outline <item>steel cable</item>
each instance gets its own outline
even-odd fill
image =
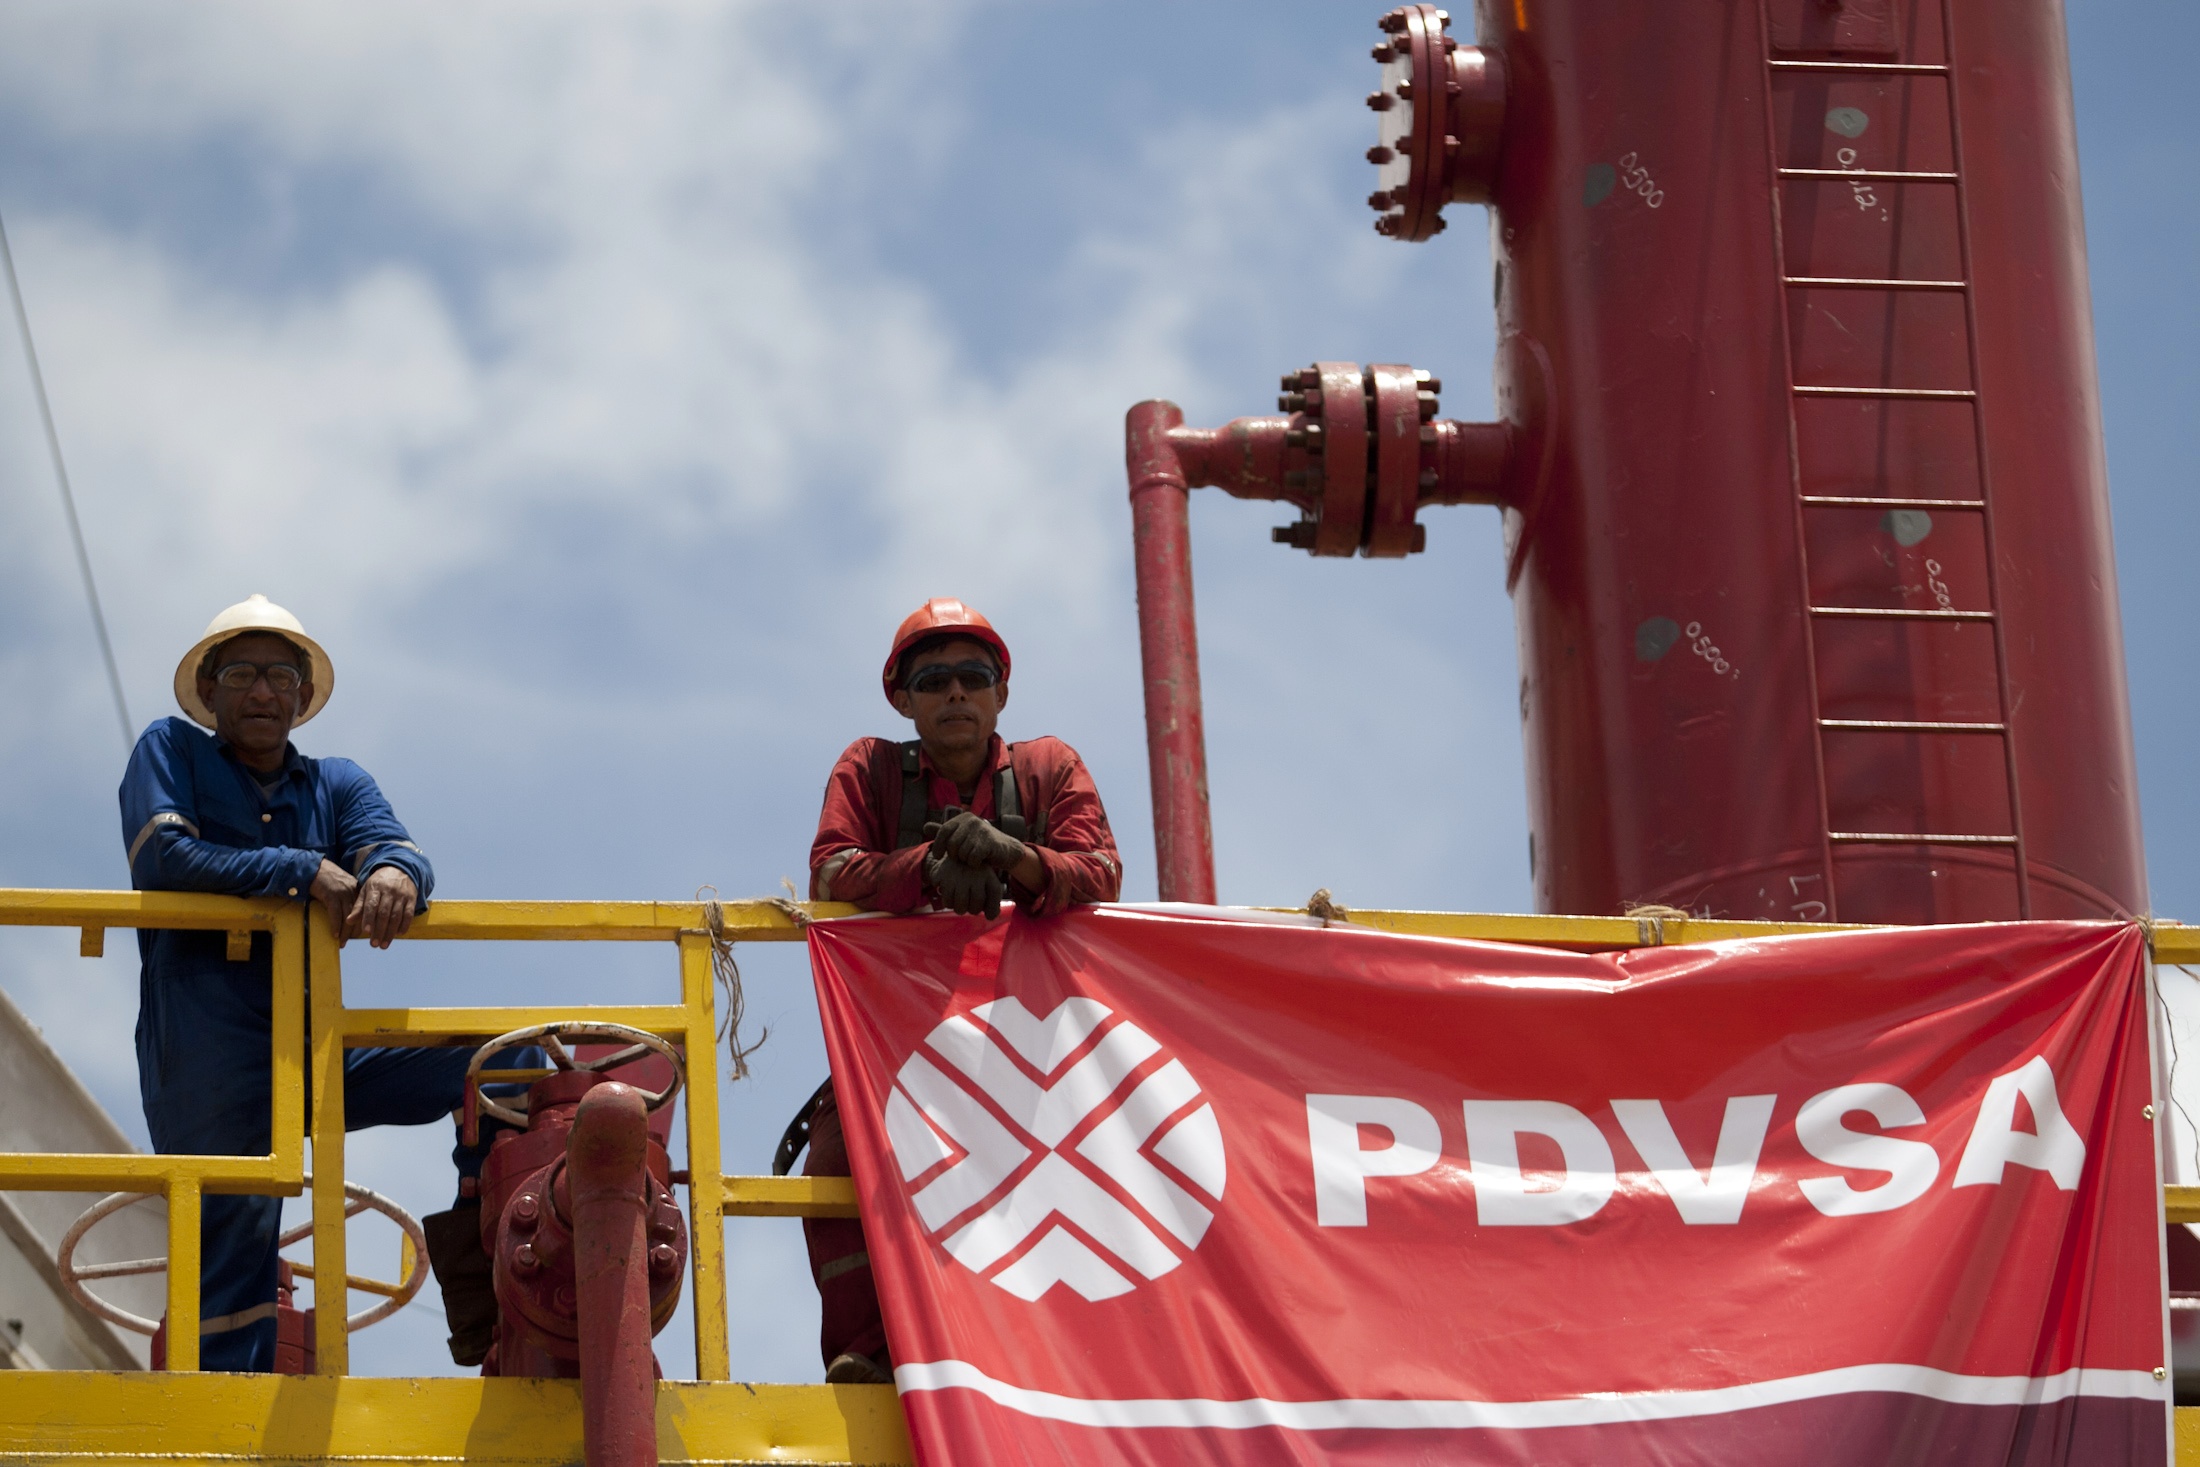
[[[3,220],[0,220],[0,267],[4,267],[11,301],[80,573],[114,701],[126,750],[134,743],[132,723],[95,580],[44,381]]]

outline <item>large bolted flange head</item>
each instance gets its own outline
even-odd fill
[[[1425,240],[1446,227],[1442,211],[1448,203],[1489,203],[1495,198],[1505,113],[1506,81],[1502,56],[1494,50],[1460,44],[1448,34],[1450,14],[1430,4],[1414,4],[1391,10],[1379,21],[1385,38],[1371,53],[1382,67],[1381,84],[1366,100],[1379,119],[1378,143],[1366,155],[1379,171],[1377,188],[1369,198],[1378,232],[1402,240]]]

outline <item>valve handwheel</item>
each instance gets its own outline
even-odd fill
[[[671,1064],[671,1078],[659,1092],[643,1091],[647,1112],[654,1113],[672,1102],[681,1087],[683,1071],[681,1054],[671,1043],[654,1034],[620,1024],[578,1021],[569,1021],[530,1026],[498,1036],[477,1049],[466,1074],[467,1136],[474,1135],[473,1108],[515,1127],[525,1128],[529,1119],[524,1111],[505,1105],[481,1091],[480,1075],[492,1056],[513,1048],[535,1045],[544,1049],[557,1070],[599,1072],[616,1069],[654,1051]],[[626,1047],[589,1060],[577,1059],[563,1044],[566,1039],[621,1043]]]
[[[82,1240],[97,1223],[154,1194],[125,1192],[108,1195],[86,1211],[69,1228],[60,1243],[57,1261],[61,1282],[71,1297],[92,1313],[114,1325],[140,1334],[154,1335],[161,1322],[132,1313],[97,1297],[85,1285],[90,1281],[165,1272],[167,1258],[157,1257],[97,1264],[78,1264],[74,1255]],[[371,1210],[382,1213],[398,1226],[407,1240],[403,1278],[396,1284],[347,1276],[346,1288],[384,1295],[383,1301],[346,1317],[346,1330],[357,1331],[391,1316],[417,1294],[427,1278],[425,1237],[418,1221],[395,1201],[358,1183],[346,1183],[346,1218]],[[278,1247],[287,1247],[308,1237],[313,1229],[310,1219],[282,1233]],[[310,1265],[293,1265],[293,1271],[304,1277],[314,1277]],[[309,1190],[313,1179],[307,1173],[303,1180]]]

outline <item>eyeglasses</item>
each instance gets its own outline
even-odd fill
[[[959,683],[965,692],[974,693],[995,687],[1000,680],[998,671],[986,662],[966,661],[953,664],[932,664],[919,669],[908,677],[904,687],[915,693],[933,695],[947,692],[951,684]]]
[[[271,690],[278,694],[292,693],[304,682],[304,676],[296,666],[286,663],[263,665],[240,661],[225,665],[215,672],[214,680],[223,687],[236,691],[249,691],[263,676]]]

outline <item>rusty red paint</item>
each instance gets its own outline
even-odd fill
[[[663,1260],[653,1268],[649,1238],[648,1118],[642,1093],[623,1083],[609,1082],[591,1089],[580,1101],[569,1141],[564,1178],[574,1225],[573,1261],[577,1310],[586,1467],[654,1467],[658,1459],[654,1409],[656,1376],[650,1315],[653,1276],[677,1275],[678,1256],[668,1244],[658,1244]]]
[[[1282,378],[1288,417],[1242,417],[1218,429],[1187,429],[1175,404],[1151,400],[1131,408],[1125,423],[1160,897],[1165,901],[1211,902],[1216,898],[1190,558],[1187,493],[1194,486],[1218,486],[1234,497],[1293,503],[1303,518],[1274,532],[1278,541],[1326,555],[1402,556],[1423,547],[1416,513],[1422,504],[1496,503],[1513,454],[1507,425],[1433,421],[1437,383],[1408,366],[1320,363]]]
[[[1190,558],[1187,479],[1170,431],[1181,426],[1182,412],[1171,403],[1147,402],[1130,409],[1126,437],[1158,878],[1162,900],[1213,903],[1216,898]]]
[[[639,1467],[655,1461],[654,1381],[659,1375],[649,1341],[671,1319],[688,1255],[684,1222],[669,1189],[670,1169],[639,1090],[594,1072],[555,1073],[530,1088],[528,1131],[499,1135],[483,1174],[483,1237],[493,1256],[500,1315],[496,1340],[483,1374],[581,1379],[588,1467]]]

